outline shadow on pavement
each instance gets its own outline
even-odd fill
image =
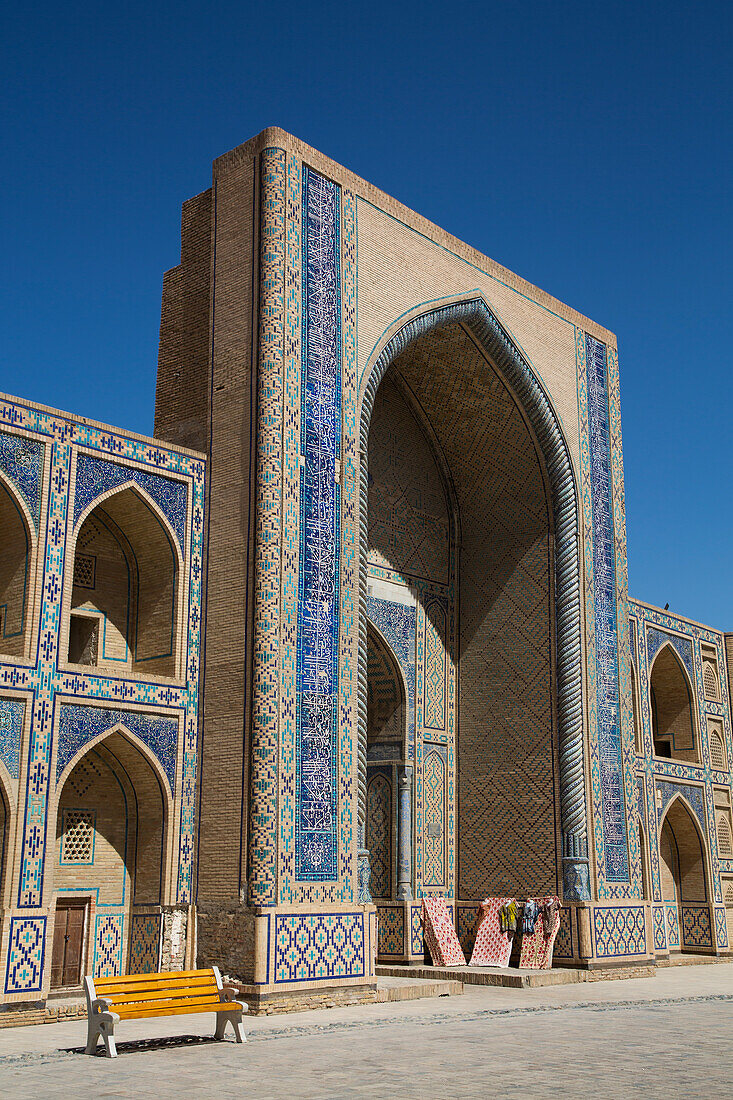
[[[217,1040],[212,1037],[196,1035],[180,1035],[138,1040],[116,1041],[116,1048],[119,1055],[169,1049],[187,1046],[207,1045],[228,1040]],[[60,1048],[60,1053],[77,1054],[83,1055],[85,1051],[85,1046],[69,1048]],[[103,1044],[100,1042],[94,1057],[105,1057]]]

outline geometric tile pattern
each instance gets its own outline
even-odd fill
[[[352,913],[307,913],[275,915],[275,981],[279,983],[332,978],[362,977],[366,974],[364,912]]]
[[[175,791],[175,766],[178,743],[178,718],[156,715],[142,714],[136,711],[90,707],[64,703],[60,708],[56,773],[57,781],[68,764],[81,748],[98,735],[118,725],[122,725],[150,748],[160,762],[170,784],[171,792]]]
[[[334,881],[338,879],[337,765],[336,743],[339,619],[339,488],[335,474],[341,427],[341,360],[339,238],[339,189],[333,183],[304,166],[303,187],[304,255],[304,305],[301,443],[301,523],[297,692],[298,712],[296,755],[296,880],[301,881]]]
[[[153,913],[151,914],[133,914],[131,920],[129,955],[129,973],[137,974],[154,973],[158,972],[160,968],[161,932],[162,913]]]
[[[437,748],[426,753],[423,766],[424,800],[423,853],[424,862],[423,875],[423,885],[427,887],[444,886],[445,882],[445,763],[441,753]]]
[[[373,898],[391,898],[392,834],[392,788],[390,782],[384,775],[377,774],[370,777],[367,788],[367,808],[365,826],[365,842],[370,854],[370,889]]]
[[[725,909],[716,907],[715,912],[716,938],[718,947],[725,948],[729,947],[726,923],[726,916]]]
[[[595,592],[596,695],[603,833],[606,877],[610,882],[627,882],[629,875],[624,805],[624,784],[620,716],[618,666],[616,561],[611,472],[611,456],[605,345],[586,334],[588,429],[590,460],[590,481],[593,523],[593,581]]]
[[[667,940],[669,948],[671,949],[680,947],[680,933],[678,915],[678,911],[676,903],[668,903],[665,905],[667,918]]]
[[[416,611],[415,607],[376,597],[369,595],[367,602],[367,613],[369,621],[376,626],[388,643],[398,661],[404,677],[406,690],[406,723],[408,750],[408,758],[412,759],[414,747],[415,711],[415,631]]]
[[[654,945],[656,950],[662,951],[666,949],[667,942],[666,937],[665,907],[661,906],[653,906],[653,912],[654,934]]]
[[[21,735],[25,711],[25,701],[0,698],[0,759],[5,765],[11,777],[17,779],[19,774],[19,767]]]
[[[568,908],[564,908],[560,910],[560,922],[554,946],[554,954],[555,958],[569,959],[573,957],[572,933],[572,911]]]
[[[43,467],[45,448],[41,441],[23,436],[0,432],[0,469],[17,488],[24,500],[38,531],[40,520]]]
[[[600,957],[606,958],[629,955],[640,955],[646,953],[644,906],[624,906],[615,908],[594,908],[595,953]]]
[[[259,276],[260,296],[257,375],[256,490],[255,574],[257,581],[254,600],[251,767],[258,780],[252,786],[250,802],[250,858],[249,893],[252,904],[274,905],[277,876],[278,713],[281,621],[280,603],[281,595],[280,570],[282,542],[281,505],[283,418],[283,392],[282,383],[284,342],[283,319],[284,305],[285,188],[286,153],[279,148],[266,148],[260,156],[260,239]],[[297,576],[286,580],[297,585]]]
[[[400,906],[378,906],[378,956],[404,956],[404,909]]]
[[[112,914],[108,915],[98,915],[96,919],[93,977],[105,977],[123,973],[122,962],[123,930],[124,920],[123,914]]]
[[[662,803],[657,816],[659,820],[674,796],[681,795],[692,809],[700,825],[712,871],[711,880],[713,900],[721,903],[720,860],[715,837],[715,817],[713,801],[713,785],[723,785],[730,790],[731,774],[718,771],[712,758],[708,718],[713,717],[729,759],[732,745],[729,691],[723,690],[719,701],[705,698],[701,644],[712,647],[721,653],[724,647],[722,634],[633,600],[629,606],[638,619],[640,637],[652,638],[651,646],[640,644],[638,650],[642,737],[644,760],[636,762],[656,784]],[[701,736],[701,764],[697,765],[674,759],[660,759],[653,756],[652,723],[649,692],[642,687],[648,682],[649,668],[647,649],[658,654],[660,637],[672,645],[689,671],[689,651],[692,656],[694,703],[697,708],[695,725]],[[657,830],[652,828],[648,836],[653,898],[661,902],[660,860]],[[675,932],[675,946],[679,946],[679,932]],[[691,652],[685,647],[689,638]]]
[[[423,954],[424,950],[421,915],[421,905],[411,905],[411,922],[410,955],[416,955]]]
[[[682,922],[683,942],[685,947],[712,948],[712,938],[709,907],[705,906],[695,906],[682,904]]]
[[[187,489],[185,483],[155,474],[135,467],[123,466],[80,452],[77,457],[74,502],[74,527],[81,515],[96,498],[114,488],[133,482],[141,487],[154,501],[168,520],[176,535],[182,553],[185,546],[185,528],[187,508]]]
[[[37,917],[15,917],[11,919],[5,983],[5,993],[12,993],[40,991],[42,982],[46,928],[46,916]]]
[[[426,607],[425,624],[425,687],[423,724],[425,728],[443,730],[446,723],[446,650],[445,646],[446,628],[446,612],[443,600],[435,599]]]
[[[181,803],[181,823],[178,841],[178,900],[186,904],[190,898],[193,845],[196,755],[198,731],[198,685],[205,464],[162,443],[139,438],[5,399],[0,402],[0,419],[9,429],[32,434],[50,454],[46,502],[39,520],[40,624],[33,646],[34,663],[30,666],[0,659],[0,690],[32,692],[28,738],[28,791],[20,837],[21,863],[17,907],[30,909],[42,905],[47,836],[52,835],[47,820],[54,727],[55,701],[58,695],[117,711],[121,704],[135,711],[152,707],[184,722],[183,767],[176,796]],[[127,477],[140,467],[182,487],[175,491],[188,502],[190,518],[190,568],[178,578],[188,593],[183,648],[188,657],[184,684],[160,683],[153,678],[139,679],[107,676],[102,670],[68,671],[60,667],[59,652],[60,616],[67,544],[72,534],[69,488],[72,465],[80,447],[120,467],[129,462]],[[11,970],[16,963],[11,954]]]

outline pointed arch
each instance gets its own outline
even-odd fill
[[[68,625],[68,658],[70,663],[134,669],[136,673],[175,676],[182,676],[182,657],[177,631],[183,610],[180,578],[183,574],[183,556],[172,526],[160,507],[143,488],[132,479],[99,495],[80,513],[68,548],[73,567],[65,601]],[[106,537],[97,529],[104,527]]]
[[[27,505],[11,480],[0,470],[0,529],[3,539],[0,560],[0,653],[21,657],[27,655],[29,630],[33,603],[32,594],[37,536],[35,526]]]
[[[707,847],[703,833],[692,805],[681,793],[677,792],[671,799],[662,816],[659,827],[663,896],[666,901],[676,900],[679,906],[686,902],[698,903],[705,902],[709,898]],[[674,897],[667,897],[672,886],[674,886]],[[671,853],[671,861],[668,861],[667,852]]]
[[[389,366],[406,349],[425,334],[450,324],[459,324],[486,354],[526,415],[542,458],[549,488],[554,530],[554,584],[557,700],[558,708],[561,818],[565,896],[579,901],[589,898],[587,830],[583,747],[578,495],[570,454],[558,417],[544,389],[521,350],[481,296],[474,296],[445,305],[417,307],[408,318],[399,318],[376,345],[365,370],[360,390],[360,544],[359,749],[359,817],[364,820],[366,789],[367,689],[366,681],[367,627],[368,440],[371,417],[377,390]]]
[[[169,781],[162,764],[156,755],[140,737],[126,727],[124,722],[118,721],[80,746],[64,767],[56,782],[57,792],[62,788],[71,772],[85,755],[119,733],[137,750],[154,772],[159,783],[169,812],[173,809],[173,794]]]
[[[680,759],[692,763],[699,763],[699,739],[697,735],[695,716],[695,691],[686,668],[672,644],[665,643],[656,654],[649,671],[649,690],[654,752],[657,756]]]
[[[379,628],[369,619],[367,623],[368,647],[368,746],[379,740],[390,740],[390,732],[395,734],[394,740],[398,741],[401,758],[407,759],[408,753],[407,739],[408,735],[408,692],[404,673],[391,645]],[[376,728],[381,723],[381,730]]]

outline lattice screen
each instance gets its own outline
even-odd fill
[[[94,837],[95,815],[94,810],[76,809],[69,809],[64,811],[61,861],[65,864],[92,864],[94,857]]]
[[[95,588],[96,558],[94,555],[86,555],[77,553],[74,563],[74,571],[73,582],[75,586],[91,589]]]

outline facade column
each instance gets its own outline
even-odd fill
[[[412,898],[412,783],[413,769],[410,764],[402,768],[399,776],[398,787],[398,835],[397,850],[398,854],[397,877],[397,900],[408,900]]]
[[[256,447],[256,533],[252,726],[251,751],[249,863],[249,904],[274,905],[276,903],[277,862],[279,699],[280,602],[283,379],[283,332],[285,205],[285,152],[270,147],[261,153],[260,178],[260,263]]]

